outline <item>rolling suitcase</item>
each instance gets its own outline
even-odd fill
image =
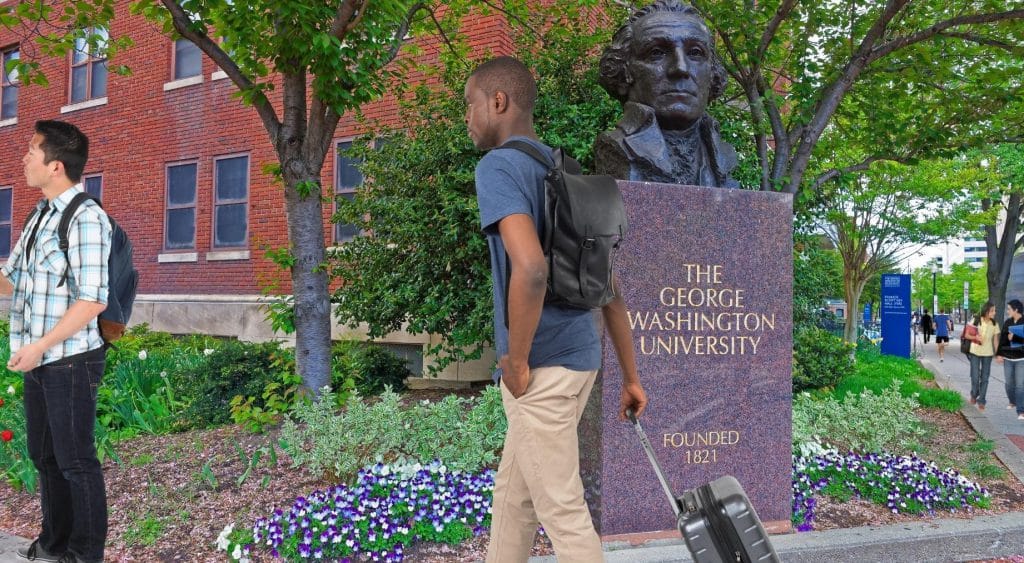
[[[733,476],[724,476],[696,489],[685,491],[679,498],[674,495],[661,469],[649,440],[633,413],[629,410],[628,415],[640,439],[662,487],[669,498],[677,520],[677,525],[696,563],[731,563],[780,562],[756,513],[738,481]]]

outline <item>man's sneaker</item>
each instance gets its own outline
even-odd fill
[[[1024,420],[1024,414],[1019,414],[1018,416],[1018,420]]]
[[[67,554],[52,554],[43,549],[39,544],[37,539],[32,542],[29,546],[17,549],[17,554],[19,558],[31,561],[47,562],[52,563],[59,563],[66,560],[64,556]]]
[[[1006,409],[1011,410],[1016,408],[1016,405],[1012,404],[1009,404],[1006,408]]]

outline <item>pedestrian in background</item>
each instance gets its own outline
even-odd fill
[[[946,347],[949,342],[949,337],[953,329],[953,324],[950,316],[940,311],[935,316],[933,319],[935,327],[935,338],[940,362],[944,362],[944,352]]]
[[[970,404],[976,404],[979,410],[985,411],[987,389],[990,373],[992,359],[999,344],[1000,330],[994,319],[996,311],[995,305],[990,301],[985,303],[979,311],[977,320],[978,334],[977,340],[971,345],[970,363],[971,385]]]
[[[934,330],[932,317],[927,309],[926,309],[921,317],[920,324],[924,337],[924,343],[928,343]]]
[[[1006,318],[999,336],[999,344],[997,356],[997,362],[1002,363],[1004,371],[1005,389],[1009,402],[1008,409],[1015,409],[1019,420],[1024,421],[1024,338],[1010,332],[1010,327],[1024,325],[1024,305],[1020,300],[1014,299],[1007,303]]]

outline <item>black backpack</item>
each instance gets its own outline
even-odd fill
[[[108,300],[106,309],[98,316],[99,329],[104,342],[111,343],[123,336],[130,318],[137,291],[139,275],[133,264],[133,246],[124,230],[108,215],[112,231],[110,255],[108,261]],[[68,234],[71,221],[79,207],[87,200],[91,199],[102,208],[101,200],[83,191],[75,195],[63,212],[58,227],[59,247],[65,255],[67,267],[58,286],[63,286],[68,280],[70,264]],[[36,210],[32,209],[26,220],[26,225],[34,215]]]
[[[516,149],[527,154],[548,168],[544,183],[544,227],[540,237],[541,246],[548,263],[549,273],[545,302],[565,307],[584,309],[600,308],[613,300],[612,268],[616,253],[627,229],[627,219],[622,197],[615,179],[606,175],[582,175],[580,165],[560,149],[554,149],[550,155],[544,155],[534,146],[523,141],[510,141],[498,148]]]

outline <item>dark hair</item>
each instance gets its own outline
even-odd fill
[[[470,78],[475,78],[475,86],[483,91],[490,97],[499,91],[504,93],[508,96],[509,100],[526,113],[532,113],[537,96],[537,87],[535,79],[527,67],[516,58],[509,56],[499,56],[481,64],[471,73]]]
[[[978,321],[974,323],[977,327],[981,322],[985,317],[986,313],[991,309],[995,308],[995,304],[990,301],[986,301],[978,311],[977,315],[976,315]],[[995,322],[990,320],[989,322]]]
[[[634,34],[633,27],[636,22],[646,16],[658,12],[673,12],[692,17],[700,22],[705,28],[703,16],[691,5],[682,3],[677,0],[658,0],[653,3],[632,13],[625,23],[616,31],[609,46],[605,48],[600,61],[599,70],[599,84],[613,97],[623,103],[628,101],[629,87],[632,81],[627,69]],[[712,37],[709,42],[711,69],[712,75],[708,103],[724,93],[728,78],[727,72],[714,47],[714,42]]]
[[[35,123],[35,132],[43,137],[40,147],[44,154],[44,163],[49,163],[56,160],[63,164],[66,176],[73,182],[79,182],[88,157],[89,142],[87,137],[75,126],[66,122],[54,120],[40,120]]]
[[[1015,311],[1019,314],[1024,314],[1024,303],[1017,299],[1012,299],[1007,302],[1007,305],[1011,307]]]

